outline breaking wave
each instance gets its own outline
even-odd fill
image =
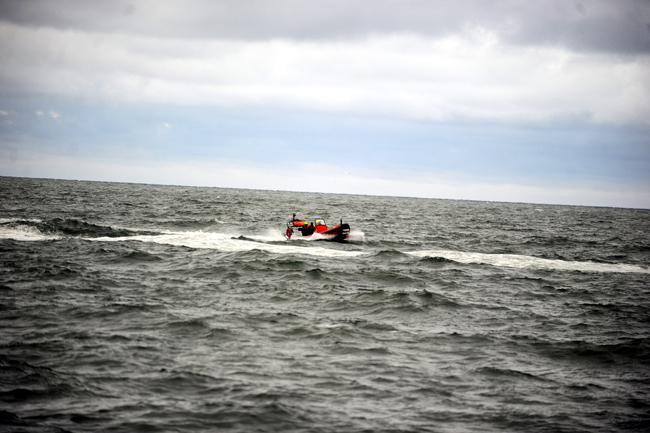
[[[62,237],[54,234],[46,234],[38,228],[38,224],[42,224],[42,221],[38,219],[0,219],[0,239],[10,239],[18,241],[43,241],[59,239]]]
[[[492,254],[472,252],[467,252],[447,250],[424,250],[420,251],[412,251],[407,253],[417,257],[441,260],[450,260],[458,263],[467,264],[479,264],[510,268],[531,269],[609,273],[650,273],[650,270],[639,266],[628,264],[621,264],[601,263],[586,261],[574,261],[551,259],[547,259],[531,256],[511,254]]]
[[[8,238],[18,240],[34,240],[32,241],[58,239],[62,236],[105,237],[121,237],[139,234],[152,234],[156,232],[144,231],[138,231],[95,224],[76,219],[70,219],[55,218],[44,221],[39,219],[0,219],[0,238]]]

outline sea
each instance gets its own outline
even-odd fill
[[[650,210],[195,187],[0,177],[0,432],[650,432]],[[352,230],[349,243],[337,243],[282,237],[291,214],[308,219],[323,217],[328,223],[347,222]]]

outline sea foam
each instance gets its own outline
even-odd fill
[[[10,239],[20,241],[43,241],[60,239],[60,236],[44,233],[32,224],[29,223],[40,223],[41,219],[28,219],[6,218],[0,218],[0,239]]]
[[[137,241],[191,247],[189,248],[213,249],[224,252],[234,252],[256,250],[261,250],[276,254],[302,254],[325,257],[355,257],[363,254],[363,252],[355,251],[347,251],[315,246],[295,246],[288,243],[286,245],[265,243],[266,242],[284,240],[280,237],[260,235],[256,236],[249,236],[245,239],[237,238],[231,234],[210,232],[190,232],[172,232],[155,235],[141,235],[121,237],[109,237],[87,238],[87,240],[98,241]]]
[[[432,250],[412,251],[407,253],[417,257],[438,257],[466,264],[484,264],[499,267],[503,267],[527,269],[544,269],[549,270],[572,271],[609,273],[650,273],[650,270],[639,266],[628,264],[617,264],[601,263],[586,261],[571,261],[541,258],[532,256],[511,254],[493,254],[447,250],[430,249]]]

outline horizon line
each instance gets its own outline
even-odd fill
[[[42,177],[20,176],[15,176],[0,174],[0,178],[65,181],[73,182],[113,183],[118,184],[143,185],[171,187],[211,188],[222,189],[271,192],[288,192],[293,193],[343,195],[369,197],[400,198],[411,199],[472,202],[483,203],[515,204],[526,205],[553,206],[560,206],[590,208],[619,209],[630,210],[649,211],[650,208],[600,205],[569,204],[563,203],[548,203],[515,201],[485,200],[462,198],[448,198],[415,196],[382,194],[366,194],[347,192],[332,192],[318,191],[296,190],[270,189],[225,186],[165,183],[156,183],[132,181],[125,181],[67,178]]]

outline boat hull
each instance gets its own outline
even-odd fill
[[[350,230],[350,226],[346,223],[342,223],[344,224],[339,224],[323,232],[319,233],[319,236],[326,240],[338,242],[343,242],[347,240],[349,236]]]
[[[321,231],[315,231],[313,227],[310,228],[303,224],[292,225],[290,234],[285,232],[285,236],[287,239],[298,238],[322,241],[343,242],[347,241],[350,231],[350,226],[346,222]]]

